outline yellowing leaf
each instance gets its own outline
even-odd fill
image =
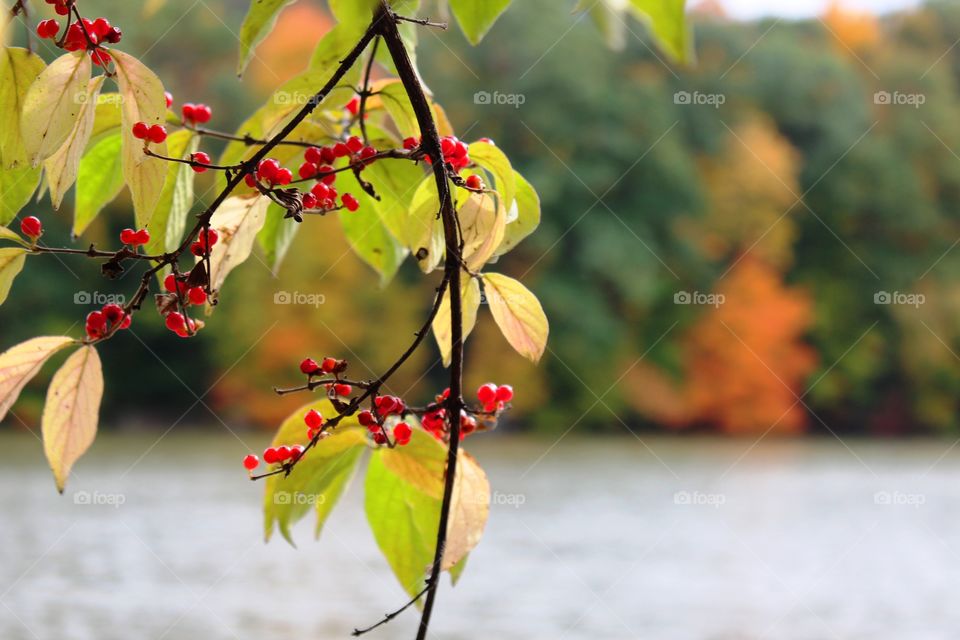
[[[151,232],[151,239],[145,248],[148,253],[162,253],[173,250],[180,244],[186,226],[187,216],[194,200],[194,181],[196,174],[189,164],[169,162],[163,190],[154,211],[149,220],[137,220],[137,226],[147,226]],[[181,130],[170,135],[167,140],[168,152],[169,157],[185,159],[198,150],[199,136],[188,130]]]
[[[81,111],[72,129],[63,145],[44,162],[51,199],[54,209],[59,209],[63,196],[76,180],[81,157],[86,147],[91,135],[99,92],[106,77],[101,75],[89,80],[86,97],[80,108]]]
[[[539,226],[541,215],[541,208],[539,196],[530,183],[518,173],[514,172],[516,187],[516,198],[507,215],[507,223],[502,242],[494,253],[494,257],[503,255],[511,250]]]
[[[486,474],[473,457],[460,450],[458,457],[456,476],[452,497],[450,515],[447,532],[447,536],[442,563],[442,570],[450,570],[479,544],[488,518],[491,492],[489,482]]]
[[[238,76],[242,74],[254,54],[254,50],[265,37],[272,31],[281,10],[296,0],[252,0],[248,11],[240,28],[239,38],[240,42],[240,53],[237,71]]]
[[[14,169],[6,169],[0,168],[0,224],[7,224],[15,218],[18,213],[30,200],[40,181],[42,169],[24,165]]]
[[[460,208],[458,213],[463,243],[462,258],[470,271],[478,271],[491,257],[503,240],[506,224],[506,210],[502,207],[498,207],[490,194],[471,193],[468,199]]]
[[[267,210],[265,223],[258,235],[257,240],[263,252],[267,263],[275,277],[278,273],[280,266],[301,226],[292,219],[285,218],[286,209],[276,204],[271,202]]]
[[[495,180],[495,188],[499,196],[500,206],[510,209],[516,196],[516,175],[508,158],[499,148],[492,144],[484,142],[476,142],[469,145],[469,155],[472,160],[492,174]]]
[[[66,336],[46,336],[31,339],[15,346],[0,354],[0,421],[4,418],[7,412],[15,402],[23,388],[36,374],[47,360],[55,353],[75,341],[71,338]]]
[[[291,526],[313,509],[317,512],[316,536],[320,534],[323,524],[345,489],[366,446],[366,430],[351,416],[342,420],[326,439],[322,440],[294,467],[289,476],[277,475],[267,478],[265,482],[264,511],[265,536],[268,541],[276,527],[292,545]],[[313,408],[329,419],[338,413],[327,399],[305,405],[291,414],[282,424],[270,446],[307,444],[303,415]]]
[[[164,186],[168,168],[164,161],[143,154],[144,143],[133,136],[132,127],[136,122],[143,122],[149,125],[164,124],[166,113],[166,103],[163,85],[154,73],[134,57],[119,51],[111,50],[111,55],[114,59],[120,93],[122,97],[122,166],[124,178],[130,190],[137,219],[148,220],[153,213]],[[165,142],[161,144],[151,144],[151,148],[155,153],[166,155],[167,148]]]
[[[443,258],[445,243],[442,221],[438,217],[440,207],[436,183],[433,175],[428,175],[420,184],[414,194],[406,226],[406,237],[400,239],[409,247],[422,271],[427,274],[437,268]]]
[[[0,225],[0,240],[7,240],[15,242],[29,248],[29,243],[25,240],[19,235],[15,232],[8,228]]]
[[[462,283],[462,300],[463,340],[465,341],[475,326],[478,310],[481,303],[481,295],[478,281],[468,274],[461,273]],[[440,350],[444,366],[449,366],[451,357],[452,346],[450,297],[448,289],[445,293],[435,318],[432,324],[433,332]]]
[[[71,355],[54,376],[49,387],[43,412],[41,425],[45,454],[53,472],[58,490],[62,493],[68,476],[73,465],[92,443],[96,434],[99,410],[103,389],[102,369],[96,349],[91,346],[83,346]]]
[[[259,195],[250,198],[236,197],[228,198],[211,217],[210,226],[219,232],[219,240],[210,253],[210,280],[212,289],[219,290],[229,273],[236,267],[243,263],[250,255],[257,235],[263,226],[266,218],[266,212],[270,202],[268,198]]]
[[[0,305],[6,300],[15,277],[23,268],[27,252],[25,248],[10,247],[5,248],[0,248]]]
[[[409,443],[405,446],[380,450],[379,454],[386,468],[427,495],[438,500],[442,498],[447,449],[434,438],[420,429],[415,429]]]
[[[0,51],[0,113],[4,113],[4,123],[0,130],[0,166],[10,169],[29,165],[21,134],[21,114],[23,102],[30,87],[46,66],[41,57],[25,49],[9,47]]]
[[[496,273],[488,273],[482,275],[484,286],[485,296],[495,321],[510,345],[519,353],[535,363],[539,361],[545,349],[549,332],[549,325],[539,301],[526,287],[517,280]]]
[[[20,125],[23,143],[30,165],[36,166],[60,148],[70,133],[83,107],[83,99],[87,94],[87,87],[91,74],[91,61],[86,52],[72,52],[59,57],[43,70],[30,87],[24,98]]]

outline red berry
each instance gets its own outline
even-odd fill
[[[271,447],[264,450],[263,455],[263,459],[266,464],[276,464],[279,460],[278,453],[276,448]]]
[[[360,102],[360,98],[355,96],[345,105],[346,110],[355,116],[359,113]]]
[[[21,219],[20,229],[23,234],[33,239],[35,239],[42,235],[43,231],[41,220],[34,216],[29,216]]]
[[[132,322],[132,316],[128,314],[124,316],[124,317],[120,325],[120,329],[123,330],[127,329],[131,326]]]
[[[184,121],[189,121],[191,122],[195,120],[195,112],[196,106],[191,103],[185,103],[181,109],[182,116]]]
[[[186,327],[186,322],[183,315],[178,312],[172,312],[167,314],[165,320],[165,324],[168,329],[178,334],[178,335],[185,331]]]
[[[469,176],[466,180],[466,186],[471,189],[478,190],[482,190],[484,186],[483,181],[479,175],[474,174]]]
[[[514,395],[513,388],[509,385],[502,385],[497,388],[495,397],[497,402],[505,403],[509,402],[513,399]]]
[[[325,184],[329,186],[331,185],[336,181],[337,175],[332,167],[328,165],[319,167],[318,172],[319,179]]]
[[[350,156],[350,151],[346,144],[341,143],[337,143],[333,148],[333,152],[336,158]]]
[[[146,229],[142,229],[135,232],[134,239],[134,245],[145,245],[149,243],[150,237],[149,233]]]
[[[188,298],[190,303],[194,305],[203,305],[207,300],[207,295],[202,287],[193,287],[188,290]]]
[[[291,455],[290,456],[291,460],[295,462],[301,458],[305,450],[305,447],[299,444],[291,447],[290,450]]]
[[[359,412],[357,416],[359,424],[365,427],[369,427],[377,424],[374,416],[372,412],[368,410],[364,410]]]
[[[200,240],[205,246],[210,247],[214,246],[218,241],[219,235],[216,229],[208,228],[205,233],[201,232]]]
[[[164,286],[165,290],[172,293],[177,291],[177,283],[175,275],[171,273],[166,276],[164,280]]]
[[[478,400],[483,404],[487,404],[495,401],[498,387],[493,383],[487,383],[478,388],[477,395]]]
[[[359,203],[355,197],[352,194],[346,193],[341,198],[343,205],[348,211],[353,212],[357,211],[359,207]]]
[[[395,412],[398,407],[396,400],[393,396],[380,396],[375,399],[375,404],[379,412],[383,415],[388,415]]]
[[[407,150],[412,150],[419,146],[419,142],[416,138],[412,137],[408,137],[403,140],[403,148]]]
[[[199,258],[207,254],[207,250],[202,242],[196,241],[191,244],[191,253]]]
[[[314,360],[310,358],[305,358],[300,364],[300,368],[301,372],[307,375],[313,374],[318,371],[319,367],[318,363]]]
[[[322,360],[321,369],[326,373],[331,373],[336,369],[338,362],[335,358],[327,357]]]
[[[363,160],[369,160],[378,154],[375,148],[367,146],[363,148],[360,152],[359,157]]]
[[[91,58],[93,63],[98,66],[105,67],[109,64],[112,58],[109,53],[105,50],[101,49],[97,49],[90,52]]]
[[[385,436],[382,432],[378,430],[372,434],[373,439],[376,444],[380,445],[384,445],[387,441]]]
[[[196,152],[191,155],[191,161],[203,165],[209,165],[211,161],[210,156],[204,152]],[[202,173],[207,171],[208,167],[202,166],[191,165],[193,170],[197,173]]]
[[[276,455],[279,462],[282,462],[290,458],[291,452],[289,447],[283,445],[276,448]]]
[[[347,140],[346,145],[349,151],[354,154],[359,153],[364,147],[364,143],[358,136],[352,136]]]
[[[312,164],[317,165],[321,164],[322,160],[322,152],[320,148],[316,147],[308,147],[304,153],[304,157],[305,161]]]
[[[130,245],[134,244],[136,237],[136,231],[130,228],[126,228],[121,231],[119,236],[121,243],[126,245]]]
[[[165,91],[164,96],[165,94],[166,107],[169,108],[172,106],[173,102],[173,98],[172,94],[168,91]]]
[[[298,175],[303,179],[308,179],[312,178],[316,175],[318,170],[318,165],[308,161],[301,164],[298,170]]]
[[[302,205],[304,210],[309,210],[317,208],[318,200],[316,196],[311,193],[307,193],[302,195]]]
[[[250,454],[244,457],[243,461],[243,465],[245,469],[251,471],[259,466],[259,458],[255,455]]]
[[[102,313],[107,322],[112,325],[122,320],[125,314],[121,306],[113,303],[105,305],[102,309]]]
[[[274,178],[274,183],[281,185],[287,185],[292,181],[293,177],[292,173],[289,169],[285,168],[281,168],[276,171]]]
[[[318,429],[323,425],[324,419],[321,413],[314,409],[311,409],[305,414],[304,419],[305,424],[311,429]]]
[[[105,333],[107,326],[107,319],[101,311],[91,311],[86,318],[86,329],[88,334],[92,337],[97,337]]]
[[[117,27],[113,27],[104,37],[105,40],[111,44],[115,44],[119,43],[122,38],[122,33],[121,29]]]
[[[138,122],[133,125],[132,132],[135,138],[140,139],[146,139],[149,134],[149,126],[142,122]]]
[[[450,137],[446,137],[441,140],[441,151],[445,158],[448,156],[452,155],[455,149],[455,143]]]
[[[325,164],[329,165],[333,163],[336,159],[336,155],[332,147],[324,147],[320,149],[321,153],[321,161]]]
[[[352,387],[348,384],[339,383],[334,385],[334,389],[335,393],[339,396],[349,396],[352,392]]]
[[[63,16],[69,14],[70,10],[70,6],[65,3],[61,4],[59,3],[55,5],[55,12],[59,15]]]
[[[401,422],[394,427],[393,434],[398,444],[403,445],[407,444],[410,440],[412,433],[410,426],[403,422]]]
[[[212,117],[212,109],[208,106],[204,104],[198,104],[194,106],[193,117],[195,121],[202,124],[209,122]]]
[[[244,181],[247,186],[251,188],[255,188],[257,183],[255,178],[253,174],[247,173],[244,177]]]
[[[157,124],[150,127],[147,135],[151,142],[158,144],[163,143],[167,137],[167,132],[164,126]]]
[[[92,32],[101,37],[105,36],[111,31],[112,27],[108,20],[102,17],[95,20],[92,24]]]
[[[268,182],[273,182],[277,172],[280,170],[280,165],[278,161],[274,159],[264,159],[259,163],[257,171],[257,176],[261,181]]]

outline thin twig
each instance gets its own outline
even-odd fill
[[[352,633],[353,637],[358,637],[367,633],[389,622],[398,616],[411,606],[415,604],[429,589],[429,585],[427,585],[407,603],[398,609],[390,613],[385,614],[381,620],[371,626],[361,629],[355,629]]]

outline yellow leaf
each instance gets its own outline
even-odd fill
[[[65,336],[46,336],[34,338],[12,347],[0,355],[0,421],[4,418],[7,412],[14,403],[24,387],[37,373],[49,357],[69,344],[75,342],[72,338]]]
[[[498,207],[490,194],[471,193],[469,197],[460,208],[458,213],[463,241],[462,257],[470,271],[478,271],[491,257],[503,239],[506,225],[506,207]]]
[[[481,295],[478,281],[468,274],[462,273],[462,302],[463,340],[465,341],[475,326],[478,310],[481,303]],[[432,325],[433,331],[445,366],[449,366],[452,347],[450,298],[449,289],[444,292],[444,296]]]
[[[486,474],[473,457],[463,451],[459,451],[457,468],[443,558],[442,563],[442,570],[450,570],[480,542],[489,515],[490,497],[490,486]]]
[[[122,104],[122,164],[124,178],[130,189],[137,220],[149,220],[161,195],[167,175],[167,164],[163,161],[143,154],[144,143],[133,136],[132,128],[135,123],[142,122],[151,125],[164,123],[167,111],[163,85],[154,73],[133,56],[111,49],[117,72],[117,78]],[[151,143],[151,150],[159,154],[166,155],[167,149],[165,142],[161,144]]]
[[[237,197],[228,198],[213,215],[209,225],[219,233],[219,241],[212,248],[210,254],[210,280],[212,289],[217,290],[221,287],[227,276],[233,269],[243,263],[250,256],[257,235],[263,226],[266,219],[266,212],[270,203],[269,199],[259,195],[251,198]]]
[[[482,275],[486,298],[495,321],[506,339],[517,352],[535,363],[539,361],[545,349],[549,332],[548,321],[540,303],[534,295],[519,281],[499,274],[490,273]]]
[[[15,277],[22,269],[24,265],[27,250],[22,248],[13,247],[0,249],[0,305],[6,300]]]
[[[54,209],[59,209],[63,196],[76,180],[81,157],[90,138],[93,127],[97,101],[105,76],[101,75],[89,81],[86,98],[81,107],[81,113],[63,145],[45,161],[44,166],[50,191],[50,196]]]
[[[91,74],[91,58],[84,52],[73,52],[59,57],[43,70],[30,87],[24,99],[21,120],[21,131],[24,147],[31,165],[36,166],[60,148],[70,133],[83,106],[82,102]]]
[[[421,430],[415,430],[409,443],[402,447],[382,449],[380,454],[385,467],[390,471],[415,487],[421,492],[440,501],[444,490],[444,472],[446,464],[446,449],[436,439]]]
[[[21,134],[21,115],[24,99],[30,87],[46,66],[41,57],[25,49],[9,47],[0,52],[0,113],[5,114],[4,126],[0,128],[0,166],[10,169],[27,166],[28,161]]]
[[[71,355],[54,376],[48,391],[41,424],[45,455],[53,472],[58,490],[62,493],[69,473],[74,463],[91,446],[96,434],[99,409],[103,391],[103,381],[100,361],[96,349],[91,346],[83,346]]]

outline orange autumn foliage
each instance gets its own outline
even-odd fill
[[[881,35],[879,22],[872,13],[843,8],[841,1],[833,0],[820,20],[834,36],[838,51],[848,54],[861,52],[869,49],[880,42]]]
[[[812,302],[805,292],[785,286],[779,273],[762,261],[747,254],[720,283],[716,293],[724,295],[724,303],[707,311],[684,338],[685,366],[686,370],[684,396],[692,422],[708,423],[729,434],[760,434],[770,430],[776,433],[794,433],[802,431],[806,424],[806,410],[796,399],[804,394],[804,382],[817,365],[814,353],[802,340],[812,321]]]
[[[280,13],[276,26],[270,34],[257,48],[247,73],[257,88],[264,92],[270,92],[305,69],[316,44],[333,24],[329,16],[315,5],[299,3],[286,9]]]

